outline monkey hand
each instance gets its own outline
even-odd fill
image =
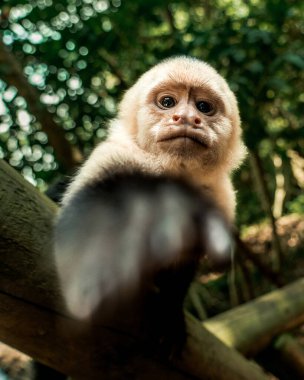
[[[151,280],[148,287],[153,283],[156,287],[165,288],[163,300],[164,305],[169,292],[173,292],[179,306],[181,307],[187,288],[193,277],[198,261],[203,254],[207,254],[214,261],[225,260],[230,257],[231,243],[228,225],[217,208],[210,199],[183,182],[174,179],[137,173],[112,175],[101,181],[87,185],[77,192],[62,209],[55,227],[55,257],[63,293],[69,311],[75,316],[83,319],[89,317],[109,299],[118,298],[137,289]]]

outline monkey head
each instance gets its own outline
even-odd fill
[[[123,121],[123,125],[132,136],[138,145],[145,151],[157,154],[168,154],[170,157],[198,163],[202,166],[218,168],[222,167],[226,170],[230,170],[236,167],[243,158],[245,149],[241,139],[240,118],[236,99],[225,80],[210,65],[197,59],[186,57],[168,59],[155,66],[140,77],[138,81],[126,93],[120,105],[119,119]]]

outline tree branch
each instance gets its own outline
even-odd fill
[[[16,87],[19,93],[27,102],[29,110],[37,119],[41,125],[41,129],[47,134],[50,145],[54,148],[55,155],[59,161],[68,172],[81,162],[82,158],[80,151],[69,143],[65,136],[64,130],[57,124],[56,124],[51,115],[43,104],[39,101],[39,94],[35,88],[30,85],[23,73],[22,67],[12,53],[7,48],[2,41],[1,34],[0,37],[0,74],[6,83]]]

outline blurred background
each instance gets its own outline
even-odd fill
[[[138,1],[110,0],[2,0],[0,7],[0,156],[21,172],[26,179],[43,191],[61,174],[71,174],[77,165],[107,133],[107,121],[115,115],[117,102],[126,88],[131,85],[142,72],[165,57],[181,54],[191,55],[210,62],[228,81],[238,98],[246,143],[250,150],[248,160],[235,177],[239,200],[238,225],[243,227],[273,217],[278,218],[288,213],[304,213],[304,120],[303,116],[304,100],[304,3],[300,0],[212,0]]]

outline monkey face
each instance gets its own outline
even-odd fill
[[[165,61],[154,67],[142,76],[126,95],[125,100],[121,105],[121,109],[130,114],[130,100],[133,99],[134,119],[128,122],[139,146],[145,151],[157,154],[167,153],[174,158],[180,158],[184,160],[194,160],[208,167],[223,165],[233,167],[243,154],[243,145],[240,138],[240,122],[236,99],[225,81],[212,67],[201,61],[186,57],[179,57]],[[134,108],[134,99],[138,99]]]
[[[139,144],[145,144],[144,148],[151,151],[158,152],[167,152],[172,155],[179,156],[183,158],[196,158],[200,160],[207,159],[209,164],[216,161],[227,143],[231,132],[231,124],[225,116],[225,106],[220,98],[199,87],[189,86],[171,80],[167,82],[164,87],[164,83],[152,89],[147,98],[147,102],[142,109],[145,114],[145,119],[149,114],[150,125],[146,125],[138,131]],[[138,116],[139,121],[142,115],[141,111]],[[149,145],[146,144],[148,134]]]

